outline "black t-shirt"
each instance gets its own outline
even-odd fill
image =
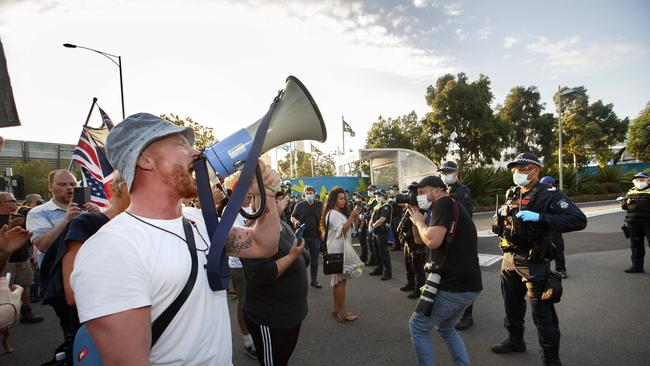
[[[391,222],[391,213],[392,211],[390,203],[385,203],[379,207],[375,207],[372,212],[371,220],[373,225],[382,217],[386,218],[385,224],[377,228],[373,229],[373,232],[380,234],[386,233],[387,231],[386,225],[389,225]]]
[[[306,224],[305,230],[303,236],[306,239],[315,239],[320,238],[320,221],[322,210],[322,203],[318,201],[314,201],[313,205],[309,205],[306,201],[301,201],[296,206],[291,216],[294,217],[303,224]]]
[[[442,277],[439,289],[451,292],[481,291],[483,289],[477,251],[477,235],[475,226],[471,218],[462,205],[458,203],[459,213],[459,218],[455,235],[453,240],[449,245],[445,242],[437,249],[431,251],[430,258],[438,263],[442,262],[446,252],[446,260],[443,265],[446,270]],[[454,204],[450,198],[440,198],[433,207],[429,226],[442,226],[448,228],[454,219]]]
[[[45,294],[43,303],[46,304],[50,303],[52,298],[64,296],[64,292],[61,269],[62,260],[68,250],[68,242],[73,241],[84,242],[97,232],[100,228],[108,222],[109,218],[101,212],[83,212],[68,223],[46,252],[41,265],[41,274],[40,281],[41,291]]]
[[[309,257],[306,251],[289,266],[278,278],[276,260],[285,256],[290,252],[295,236],[289,225],[282,223],[282,229],[278,246],[278,252],[272,258],[252,259],[241,258],[247,279],[246,298],[244,309],[245,314],[258,323],[273,328],[286,329],[300,324],[306,316],[308,311],[307,299],[308,289],[308,284],[306,267],[309,263]]]

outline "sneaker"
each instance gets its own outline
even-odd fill
[[[568,277],[567,273],[565,272],[567,271],[557,271],[556,274],[560,279],[567,279]]]
[[[421,293],[419,289],[414,289],[411,293],[406,296],[410,299],[418,299],[421,295]]]
[[[468,316],[463,315],[456,325],[454,329],[460,330],[464,330],[472,326],[473,324],[473,319],[472,315]]]
[[[250,346],[245,346],[244,350],[247,356],[257,360],[256,350],[253,344]]]
[[[623,271],[626,273],[644,273],[644,271],[643,269],[639,269],[634,267],[631,267]]]
[[[504,354],[514,352],[520,353],[526,351],[525,341],[524,343],[523,339],[517,341],[510,338],[508,338],[500,344],[492,347],[491,351],[497,354]]]
[[[311,286],[316,288],[320,289],[323,287],[316,281],[315,281],[311,283]]]
[[[415,288],[413,284],[406,284],[406,285],[400,288],[400,291],[406,292],[409,291],[413,291]]]
[[[30,311],[23,314],[20,319],[20,323],[37,323],[43,321],[44,319],[43,317],[39,315],[35,315],[34,313]]]

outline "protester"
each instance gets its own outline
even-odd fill
[[[43,303],[52,306],[60,321],[64,337],[64,342],[54,353],[64,352],[69,363],[73,361],[72,348],[75,335],[80,325],[78,316],[74,294],[70,285],[70,277],[73,270],[75,258],[82,245],[104,225],[127,208],[130,202],[126,183],[118,171],[114,171],[110,192],[110,205],[105,212],[84,212],[72,219],[66,226],[48,249],[43,259],[40,284],[44,299]]]
[[[43,321],[43,317],[34,313],[30,304],[30,293],[28,290],[31,285],[33,280],[32,253],[32,244],[30,240],[26,239],[21,247],[12,253],[4,270],[0,272],[0,276],[4,276],[8,273],[12,273],[15,279],[14,283],[24,288],[21,296],[20,323],[37,323]],[[8,224],[12,221],[17,220],[16,224],[24,227],[25,221],[25,216],[18,214],[18,204],[12,193],[8,192],[0,192],[0,221],[0,225]]]
[[[211,291],[205,270],[210,243],[204,220],[195,208],[184,212],[190,218],[185,220],[179,199],[197,196],[196,183],[192,176],[194,163],[200,153],[190,146],[194,141],[194,131],[188,127],[180,127],[151,114],[139,113],[129,117],[111,130],[105,143],[109,162],[123,175],[131,196],[131,203],[127,211],[117,216],[83,244],[75,260],[71,281],[81,322],[85,322],[104,364],[163,365],[230,365],[232,361],[232,343],[226,291]],[[225,244],[226,254],[244,257],[269,257],[276,253],[280,230],[280,224],[275,200],[267,200],[266,214],[257,221],[254,228],[232,227]],[[176,298],[187,282],[192,265],[187,240],[196,241],[199,271],[189,296],[156,342],[152,344],[152,323]],[[254,195],[260,195],[262,190],[269,198],[275,195],[274,187],[279,183],[278,175],[260,160],[264,186],[252,185]]]
[[[429,317],[416,309],[409,322],[410,334],[418,365],[433,365],[435,357],[431,339],[431,330],[436,329],[447,346],[455,365],[470,365],[469,356],[463,341],[455,328],[455,324],[468,306],[474,302],[483,288],[477,252],[477,237],[475,225],[466,210],[446,192],[447,187],[438,176],[427,176],[417,184],[418,208],[409,204],[408,208],[413,224],[415,241],[431,248],[428,263],[430,275],[436,273],[440,275],[438,288]],[[419,211],[426,210],[426,217]],[[425,301],[421,298],[419,302]]]
[[[390,220],[392,216],[391,211],[391,206],[387,199],[387,193],[379,188],[375,193],[376,204],[372,210],[371,218],[368,227],[368,234],[372,235],[373,239],[376,244],[376,249],[377,265],[374,270],[369,275],[376,276],[382,275],[381,280],[384,281],[392,279],[392,266],[390,257],[390,253],[388,249],[388,228],[390,225]]]
[[[627,211],[625,219],[625,228],[630,239],[631,249],[631,267],[625,270],[626,273],[644,273],[645,242],[647,237],[650,244],[650,186],[648,185],[649,179],[647,175],[643,173],[637,173],[633,178],[633,183],[634,187],[629,190],[622,201],[622,208]]]
[[[308,287],[306,267],[310,264],[310,255],[304,251],[304,239],[298,244],[290,226],[282,221],[282,229],[279,240],[277,253],[273,257],[258,259],[242,259],[248,282],[244,312],[247,326],[251,333],[257,352],[257,358],[261,366],[280,365],[286,365],[296,345],[302,322],[306,317],[308,309],[307,301]],[[288,204],[288,196],[278,192],[276,199],[278,213],[282,213]]]
[[[319,223],[323,207],[321,202],[316,200],[316,194],[315,189],[311,186],[305,186],[304,191],[305,200],[297,204],[291,216],[291,221],[296,229],[305,223],[305,228],[303,236],[306,248],[310,255],[311,263],[310,273],[311,277],[311,286],[317,288],[323,288],[317,280],[318,270],[318,257],[320,252],[321,238],[320,227]]]
[[[347,203],[345,192],[339,187],[331,190],[328,194],[325,208],[321,220],[321,226],[326,233],[327,253],[346,253],[345,247],[350,250],[354,251],[352,244],[352,226],[358,221],[358,217],[361,211],[361,207],[357,207],[350,212]],[[330,284],[333,288],[333,301],[332,314],[337,317],[339,321],[353,321],[359,317],[348,312],[345,301],[345,292],[347,280],[351,278],[350,273],[345,273],[331,275],[331,282]]]

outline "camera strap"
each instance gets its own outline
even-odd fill
[[[263,118],[257,129],[254,140],[250,146],[250,151],[243,168],[237,185],[220,220],[217,215],[210,184],[205,158],[196,160],[194,164],[198,192],[204,219],[211,243],[211,249],[208,254],[206,267],[209,286],[214,291],[226,290],[229,286],[230,278],[230,270],[228,264],[228,257],[225,243],[247,193],[258,164],[258,159],[261,154],[263,145],[273,113],[281,98],[283,91],[280,91],[272,103],[268,111]],[[259,187],[263,195],[265,187]]]

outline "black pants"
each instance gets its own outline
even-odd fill
[[[360,256],[360,260],[364,263],[368,261],[368,252],[367,233],[367,229],[364,225],[364,227],[358,231],[358,237],[361,249]]]
[[[528,296],[531,305],[534,324],[536,325],[537,329],[539,343],[545,354],[557,355],[559,351],[560,332],[558,318],[553,303],[546,301],[542,301],[540,298],[544,288],[544,281],[532,283],[532,291],[528,291],[526,283],[522,281],[521,275],[515,271],[502,270],[500,274],[502,295],[504,300],[505,310],[506,314],[504,324],[512,339],[522,340],[524,332],[524,319],[526,311],[526,304],[525,297]]]
[[[287,365],[296,345],[300,331],[301,323],[295,326],[286,329],[276,328],[271,328],[267,326],[259,324],[245,315],[245,321],[254,343],[258,361],[263,366],[280,366]]]
[[[632,267],[636,269],[643,270],[644,268],[645,244],[646,237],[650,244],[650,222],[631,222],[626,224],[628,225],[630,231],[631,255]]]
[[[378,263],[376,267],[380,269],[383,268],[383,274],[386,276],[392,276],[392,266],[390,257],[390,253],[388,249],[387,235],[386,233],[376,234],[373,233],[374,239],[375,244],[376,242],[376,255]]]
[[[413,285],[417,289],[424,285],[426,280],[426,275],[424,271],[424,265],[426,261],[426,253],[420,253],[410,254],[408,247],[408,245],[404,245],[404,257],[406,270],[407,280],[407,285]]]
[[[564,252],[564,241],[561,233],[555,231],[551,231],[551,239],[557,250],[557,255],[555,259],[555,270],[558,271],[566,272],[566,268]]]
[[[377,263],[379,259],[378,258],[377,247],[377,243],[375,239],[375,235],[373,234],[366,234],[367,236],[367,244],[369,251],[369,253],[368,262],[373,263]]]

